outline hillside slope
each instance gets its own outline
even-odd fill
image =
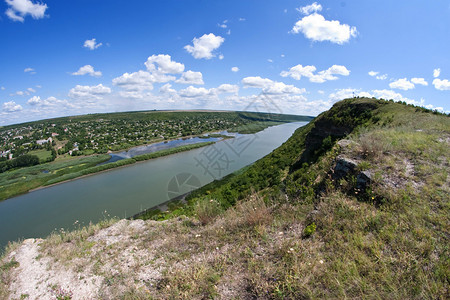
[[[288,141],[269,155],[242,171],[206,186],[191,194],[186,205],[174,203],[166,213],[151,211],[141,217],[148,220],[109,220],[71,233],[59,232],[44,240],[26,240],[23,244],[12,244],[0,262],[0,297],[37,299],[41,298],[70,296],[74,299],[170,299],[174,298],[195,299],[211,298],[224,299],[305,299],[324,298],[445,299],[449,297],[450,265],[449,247],[450,227],[450,117],[422,109],[388,101],[369,99],[347,99],[336,104],[305,127],[298,129]]]

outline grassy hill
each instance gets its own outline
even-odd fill
[[[141,216],[142,220],[110,220],[69,233],[59,232],[44,240],[29,240],[11,245],[0,264],[0,297],[57,296],[72,294],[73,298],[166,299],[178,298],[191,299],[215,298],[222,299],[312,299],[320,298],[419,299],[448,299],[450,278],[449,232],[450,224],[450,117],[423,109],[382,100],[360,98],[341,100],[306,126],[297,130],[289,140],[270,154],[245,169],[197,190],[188,197],[187,204],[173,203],[168,212],[149,211]]]

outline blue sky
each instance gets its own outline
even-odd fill
[[[398,100],[450,112],[450,4],[448,0],[416,0],[314,1],[208,0],[122,1],[0,0],[0,126],[45,118],[90,113],[154,109],[194,109],[255,110],[297,114],[315,115],[327,109],[338,100],[356,95]]]

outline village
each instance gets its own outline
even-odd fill
[[[74,156],[106,153],[110,151],[116,151],[148,143],[175,138],[201,134],[205,132],[220,131],[250,122],[238,117],[237,114],[223,113],[204,114],[193,112],[178,113],[178,118],[164,118],[165,113],[149,115],[156,118],[150,118],[148,114],[132,114],[133,117],[125,119],[103,117],[99,118],[89,117],[77,120],[70,117],[29,123],[19,126],[0,128],[0,161],[9,160],[24,154],[45,150],[50,153],[53,148],[59,155],[69,155]]]

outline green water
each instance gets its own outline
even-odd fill
[[[73,229],[75,222],[82,225],[91,222],[96,222],[106,217],[115,216],[122,218],[131,216],[143,210],[165,202],[176,195],[177,189],[181,194],[198,185],[203,185],[220,178],[256,161],[269,153],[286,141],[296,129],[306,124],[305,122],[296,122],[270,127],[256,134],[250,135],[242,135],[236,138],[218,142],[214,145],[172,155],[93,175],[39,190],[0,202],[0,249],[4,247],[8,242],[24,238],[45,237],[53,231],[63,228],[67,230]],[[187,185],[180,182],[180,178],[185,178],[186,174],[195,179],[191,185]]]

